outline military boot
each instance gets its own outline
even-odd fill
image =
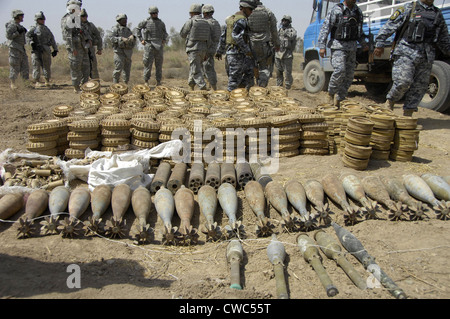
[[[404,109],[403,112],[403,116],[408,117],[412,117],[414,112],[418,112],[417,111],[416,109]]]
[[[384,108],[388,109],[393,111],[394,109],[395,102],[391,100],[387,99],[385,103]]]
[[[193,91],[195,90],[195,84],[189,84],[190,90]]]
[[[16,86],[14,81],[11,81],[10,86],[11,90],[17,90],[18,87]]]
[[[211,89],[214,91],[217,91],[217,85],[211,85]]]

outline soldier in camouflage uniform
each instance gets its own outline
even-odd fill
[[[15,82],[18,76],[21,75],[23,79],[28,80],[29,78],[29,70],[28,57],[25,48],[26,39],[26,35],[27,29],[20,24],[24,20],[24,15],[23,11],[19,10],[12,11],[12,16],[13,20],[9,21],[6,25],[6,34],[7,44],[9,48],[10,79],[11,83],[11,89],[17,89]]]
[[[207,59],[203,62],[203,66],[206,78],[207,78],[210,85],[213,90],[217,90],[217,75],[215,69],[215,64],[214,57],[220,40],[221,32],[221,27],[218,21],[213,18],[214,11],[214,7],[209,4],[205,4],[202,9],[203,17],[211,24],[213,32],[212,37],[212,44],[207,54]]]
[[[143,61],[144,67],[143,76],[146,83],[150,81],[153,63],[155,63],[157,87],[161,85],[162,75],[162,69],[164,57],[164,47],[167,41],[168,35],[165,24],[158,16],[160,10],[156,7],[152,6],[149,9],[150,18],[140,23],[134,30],[135,35],[144,47],[144,54]]]
[[[397,44],[393,53],[394,61],[392,72],[393,85],[387,96],[386,107],[392,109],[397,101],[404,97],[405,101],[403,106],[404,116],[412,116],[413,112],[417,111],[418,106],[426,92],[428,88],[432,65],[435,59],[437,46],[445,55],[450,55],[450,40],[447,27],[441,11],[437,7],[433,5],[434,0],[421,0],[413,3],[409,3],[397,10],[380,30],[375,40],[376,44],[375,55],[380,57],[383,52],[386,40],[394,33],[398,34]],[[400,32],[405,27],[405,32]]]
[[[255,65],[251,53],[247,31],[247,16],[251,15],[253,10],[256,6],[253,1],[240,1],[240,11],[230,16],[226,20],[226,29],[222,33],[219,45],[215,56],[218,60],[222,59],[222,55],[226,53],[226,62],[228,78],[228,91],[230,92],[238,88],[246,88],[248,89],[254,85],[254,69]]]
[[[277,86],[283,86],[284,81],[288,91],[291,87],[293,82],[292,72],[293,62],[293,53],[295,49],[297,41],[297,32],[292,26],[292,19],[290,15],[285,15],[281,21],[281,27],[279,30],[280,45],[280,49],[275,55],[275,63],[277,78]],[[285,81],[284,78],[284,73],[285,75]]]
[[[212,28],[209,22],[201,16],[202,6],[198,4],[193,4],[190,8],[190,18],[183,26],[180,32],[180,36],[184,39],[186,39],[186,53],[187,53],[190,65],[190,69],[188,83],[189,87],[193,90],[197,84],[200,90],[207,90],[206,83],[202,71],[202,63],[206,60],[208,52],[211,48],[212,44]]]
[[[82,28],[85,33],[88,33],[92,41],[88,51],[88,56],[90,60],[90,70],[89,74],[84,75],[85,79],[90,77],[93,80],[100,81],[100,78],[98,68],[97,55],[102,55],[103,51],[103,40],[101,35],[98,29],[92,22],[88,21],[88,14],[86,10],[82,8],[80,16]]]
[[[251,15],[247,18],[248,22],[248,30],[252,53],[258,70],[257,79],[257,84],[262,87],[267,87],[272,73],[274,61],[274,54],[280,50],[280,41],[278,35],[277,20],[274,14],[259,1],[253,1],[256,5],[256,7]]]
[[[363,22],[363,15],[360,9],[356,4],[356,0],[347,0],[336,5],[331,9],[323,23],[319,36],[318,43],[320,50],[320,57],[325,58],[328,36],[331,32],[331,38],[327,45],[331,50],[331,61],[334,71],[330,79],[328,90],[329,96],[329,103],[334,104],[339,107],[341,101],[347,97],[348,91],[353,81],[356,64],[357,41],[361,44],[366,52],[368,48],[362,28]]]
[[[63,36],[63,40],[65,41],[69,59],[72,84],[76,93],[81,91],[81,85],[88,81],[89,79],[87,75],[90,73],[90,62],[88,53],[89,49],[92,44],[92,40],[89,33],[82,29],[80,16],[81,10],[81,2],[72,0],[66,3],[68,12],[66,14],[61,20],[61,24]]]
[[[120,79],[121,73],[123,73],[123,79],[126,84],[128,84],[130,78],[132,59],[133,50],[136,44],[136,36],[134,36],[131,30],[127,26],[127,22],[128,20],[126,14],[120,14],[116,16],[117,25],[112,29],[111,40],[114,51],[114,57],[115,69],[113,72],[113,83],[119,83]]]
[[[58,53],[58,48],[53,34],[49,28],[45,25],[46,17],[42,11],[35,15],[36,25],[30,28],[26,35],[27,41],[31,44],[32,50],[32,64],[33,68],[32,77],[38,87],[41,74],[41,67],[45,82],[45,86],[50,86],[52,57],[56,57]]]

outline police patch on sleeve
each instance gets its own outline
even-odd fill
[[[404,11],[404,7],[401,7],[399,8],[394,12],[390,18],[390,20],[394,20],[398,18],[400,14],[402,14]]]

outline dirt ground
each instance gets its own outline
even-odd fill
[[[162,224],[153,207],[151,215],[151,225],[155,230],[155,241],[148,245],[136,246],[130,236],[120,241],[97,237],[69,239],[56,235],[17,240],[15,225],[10,223],[0,223],[0,298],[37,299],[209,299],[276,299],[276,285],[272,266],[267,257],[267,248],[270,238],[258,239],[253,231],[257,220],[245,200],[243,192],[239,192],[240,206],[238,217],[242,218],[248,237],[242,242],[245,254],[241,269],[242,291],[230,289],[230,271],[226,259],[227,242],[205,243],[205,237],[201,233],[199,245],[190,247],[171,247],[161,245]],[[365,221],[346,228],[356,235],[385,272],[401,287],[410,299],[450,299],[450,272],[448,268],[450,257],[450,222],[438,220],[432,212],[427,220],[391,222],[387,218],[387,213],[383,212],[378,220]],[[10,91],[7,79],[0,83],[0,130],[1,134],[0,151],[10,148],[16,151],[25,151],[27,140],[26,128],[29,124],[52,118],[51,109],[58,105],[69,104],[77,107],[79,96],[73,92],[68,77],[56,80],[58,87],[52,90],[36,90],[23,87],[15,93]],[[392,175],[434,173],[440,175],[450,175],[450,116],[422,109],[416,114],[422,127],[419,149],[415,154],[413,162],[371,161],[366,171],[351,171],[361,178],[368,175]],[[296,243],[297,233],[280,233],[277,238],[285,245],[287,256],[285,261],[288,290],[291,299],[329,299],[315,272],[303,258]],[[279,173],[273,176],[274,180],[284,182],[292,178],[302,182],[312,178],[319,179],[330,171],[338,174],[345,169],[338,154],[324,157],[304,156],[282,159]],[[362,291],[356,287],[338,266],[321,253],[326,270],[340,293],[332,299],[394,299],[385,288],[379,287]],[[299,100],[304,106],[315,106],[325,101],[325,93],[310,94],[304,90],[301,72],[295,74],[295,84],[289,95]],[[369,97],[363,87],[354,85],[350,90],[350,99],[366,104],[383,103],[382,97]],[[81,288],[68,289],[68,265],[77,264],[81,270]],[[346,256],[359,274],[366,278],[370,275],[352,255]],[[332,219],[343,225],[343,211],[330,202],[333,212]],[[197,207],[192,224],[197,228],[205,222]],[[166,80],[163,85],[188,87],[183,80]],[[276,226],[280,220],[278,212],[270,208],[270,218]],[[220,227],[226,225],[227,218],[220,209],[217,214]],[[127,225],[135,223],[133,212],[126,213]],[[226,79],[221,75],[219,87],[225,88]],[[330,227],[323,229],[334,237],[334,230]],[[18,220],[21,213],[17,213],[11,220]],[[110,83],[102,82],[104,91]],[[400,115],[400,104],[394,111]],[[112,216],[110,209],[104,219]],[[83,221],[89,216],[89,211],[84,214]],[[180,221],[175,218],[175,225]]]

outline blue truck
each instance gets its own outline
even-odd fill
[[[321,58],[319,54],[318,39],[322,24],[329,11],[342,0],[313,0],[313,12],[310,24],[304,34],[304,46],[303,51],[304,61],[302,66],[304,86],[308,92],[316,93],[327,90],[329,80],[333,70],[330,60],[331,53],[328,48],[325,58]],[[392,82],[391,73],[392,65],[390,57],[394,36],[392,36],[381,57],[374,56],[371,50],[364,52],[359,48],[357,55],[357,67],[355,71],[355,83],[364,85],[366,89],[370,94],[378,96],[383,95],[387,92]],[[433,66],[428,90],[419,106],[441,112],[450,112],[450,58],[438,52],[436,60]],[[369,43],[372,43],[379,30],[399,7],[411,1],[393,0],[361,0],[357,2],[364,15],[364,24],[363,28]],[[450,2],[439,6],[444,15],[447,25],[450,30]]]

